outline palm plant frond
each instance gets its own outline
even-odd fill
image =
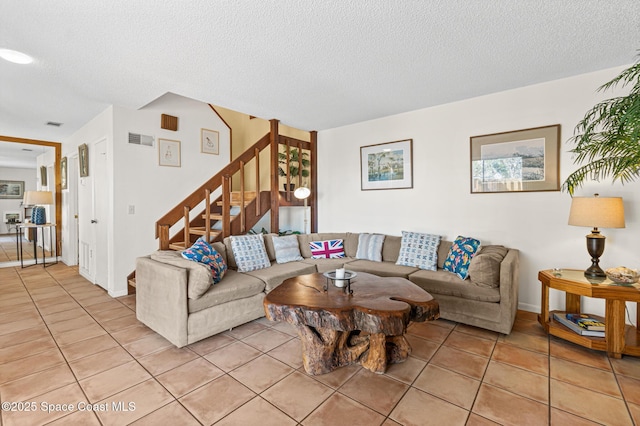
[[[582,120],[576,125],[573,137],[568,141],[576,145],[571,151],[575,156],[574,163],[579,164],[589,162],[570,174],[561,187],[572,195],[575,189],[583,185],[587,179],[598,180],[613,176],[614,182],[618,180],[623,184],[640,178],[640,59],[634,65],[620,73],[617,77],[601,86],[598,90],[605,91],[620,85],[624,87],[630,85],[631,89],[627,96],[617,97],[600,102],[587,112]]]

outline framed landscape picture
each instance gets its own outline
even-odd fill
[[[361,156],[361,190],[401,189],[406,188],[412,188],[412,139],[397,141],[373,145],[364,146],[360,148]]]
[[[24,195],[24,191],[25,181],[0,180],[0,199],[22,199]]]
[[[87,144],[82,144],[78,146],[79,164],[79,173],[80,177],[85,177],[89,176],[89,165],[88,152],[88,148]]]
[[[41,182],[40,182],[42,186],[48,186],[48,180],[47,169],[45,166],[41,166],[40,168],[40,172]]]
[[[560,191],[559,169],[560,135],[560,124],[549,126],[471,137],[470,142],[471,170],[470,193],[528,192],[535,191]]]
[[[159,165],[162,166],[181,167],[181,145],[180,141],[175,140],[163,139],[158,139],[159,155]]]
[[[219,153],[219,132],[217,131],[201,128],[201,153],[213,154],[218,155]]]
[[[67,177],[67,157],[63,157],[61,160],[60,165],[60,169],[61,189],[66,189],[68,188]]]

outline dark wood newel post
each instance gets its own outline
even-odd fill
[[[278,180],[279,182],[278,167],[279,129],[279,121],[273,118],[270,122],[270,142],[271,164],[271,224],[271,233],[278,233],[279,229],[279,199]]]
[[[311,155],[311,193],[310,197],[311,215],[311,232],[314,233],[318,232],[317,227],[318,222],[317,207],[317,195],[318,187],[317,178],[318,180],[317,171],[317,131],[310,131]]]

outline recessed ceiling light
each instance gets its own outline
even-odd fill
[[[17,51],[9,49],[0,49],[0,58],[4,59],[10,62],[18,64],[28,64],[32,63],[34,59],[30,56],[24,53]]]

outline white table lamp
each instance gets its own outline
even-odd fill
[[[26,206],[34,206],[32,209],[31,222],[38,225],[46,224],[46,212],[43,205],[49,205],[53,204],[53,195],[51,191],[26,191],[24,195],[23,204]]]

